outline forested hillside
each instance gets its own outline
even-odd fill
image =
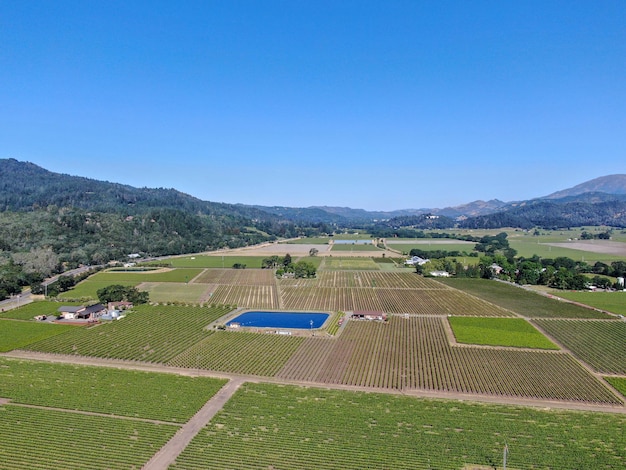
[[[50,172],[33,164],[4,158],[0,163],[0,298],[7,294],[19,292],[18,287],[64,269],[82,264],[101,264],[113,260],[127,260],[130,253],[138,253],[144,256],[158,256],[244,246],[283,237],[297,236],[295,224],[247,206],[205,202],[175,190],[139,188]]]

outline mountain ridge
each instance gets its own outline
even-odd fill
[[[23,162],[13,159],[0,159],[0,211],[16,211],[33,210],[50,206],[73,207],[87,210],[118,211],[131,214],[151,208],[168,208],[210,217],[238,217],[243,225],[254,219],[270,223],[286,222],[312,224],[327,223],[345,225],[403,219],[407,221],[424,216],[433,215],[453,220],[462,225],[469,224],[468,220],[493,216],[488,225],[494,225],[493,220],[504,219],[514,222],[511,216],[521,217],[521,225],[527,225],[538,219],[534,217],[523,219],[530,212],[537,212],[538,207],[547,212],[563,212],[563,207],[556,209],[551,205],[578,204],[569,208],[580,210],[582,204],[607,204],[610,200],[617,211],[622,211],[616,205],[626,194],[626,174],[615,174],[593,179],[570,188],[557,191],[545,196],[529,200],[506,202],[496,199],[474,201],[456,206],[439,208],[402,209],[390,211],[371,211],[339,206],[311,206],[302,208],[282,206],[263,206],[205,201],[172,188],[136,188],[132,186],[62,173],[55,173],[29,162]],[[508,217],[497,216],[503,212],[510,212]],[[621,216],[612,218],[607,221],[616,220],[621,222]],[[584,213],[593,212],[585,208]]]

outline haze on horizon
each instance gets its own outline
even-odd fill
[[[600,176],[626,172],[626,86],[626,9],[621,1],[496,2],[428,1],[225,1],[149,2],[40,1],[4,2],[0,4],[0,157],[34,162],[48,170],[138,186],[174,188],[208,201],[299,207],[325,205],[380,210],[453,206],[479,199],[517,200],[543,196]]]

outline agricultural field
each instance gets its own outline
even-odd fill
[[[559,291],[554,293],[556,296],[587,305],[617,314],[626,315],[626,292],[583,292]]]
[[[194,281],[194,283],[215,284],[240,285],[265,286],[271,286],[275,285],[275,275],[274,270],[268,269],[234,269],[205,269]]]
[[[198,306],[190,307],[167,305],[154,306],[139,305],[123,319],[87,328],[81,328],[29,345],[27,349],[42,352],[66,354],[151,362],[166,362],[212,333],[203,329],[230,311],[230,306],[204,307]]]
[[[174,268],[231,268],[235,264],[244,264],[248,268],[261,268],[261,264],[264,256],[247,256],[217,255],[193,255],[195,256],[175,257],[166,259]],[[149,265],[152,263],[146,263]]]
[[[626,377],[607,377],[604,379],[608,382],[625,397],[626,397]]]
[[[328,237],[302,237],[304,238],[292,239],[288,240],[284,242],[279,242],[286,244],[301,244],[312,245],[316,244],[323,245],[327,245],[331,239]]]
[[[64,325],[5,319],[0,319],[0,352],[5,352],[25,347],[33,343],[79,328],[75,326]]]
[[[108,283],[108,285],[117,284],[121,282],[130,283],[136,285],[142,282],[174,282],[178,283],[190,281],[202,272],[202,269],[170,269],[163,271],[159,270],[155,271],[136,272],[122,271],[124,272],[110,271],[100,272],[90,277],[89,280]]]
[[[571,351],[577,357],[601,373],[626,375],[626,322],[618,321],[550,320],[535,320],[536,324]]]
[[[518,256],[531,257],[536,254],[543,258],[554,258],[562,256],[570,258],[576,261],[584,261],[590,264],[593,264],[598,261],[610,264],[610,262],[618,260],[626,260],[626,256],[617,252],[600,252],[592,244],[588,245],[578,243],[574,239],[579,238],[584,228],[580,228],[576,230],[545,232],[539,236],[535,236],[529,233],[519,232],[509,232],[509,242],[511,247],[517,250]],[[604,240],[595,240],[594,243],[600,245],[604,244]],[[626,243],[623,249],[626,250]]]
[[[455,470],[474,468],[489,469],[502,467],[504,446],[508,447],[507,468],[526,470],[541,468],[559,469],[624,468],[626,461],[623,433],[626,422],[625,415],[535,409],[526,407],[480,404],[449,400],[419,399],[405,396],[263,384],[246,383],[180,455],[172,468],[179,469],[350,469],[362,468]]]
[[[386,245],[391,249],[399,251],[408,255],[412,249],[417,249],[425,251],[453,251],[466,252],[468,257],[474,250],[476,243],[470,242],[466,242],[455,240],[442,240],[434,239],[429,241],[418,240],[408,241],[388,241]]]
[[[497,306],[473,297],[469,297],[458,291],[451,289],[395,289],[379,287],[360,288],[344,287],[315,287],[304,283],[300,285],[280,287],[282,308],[292,310],[351,311],[359,310],[382,311],[389,313],[404,313],[426,315],[468,315],[509,317],[513,314]]]
[[[450,317],[448,320],[458,343],[484,345],[540,349],[550,349],[559,350],[558,346],[554,344],[525,319],[517,318],[487,318],[465,317]]]
[[[201,303],[210,298],[209,286],[201,284],[182,283],[166,282],[168,283],[156,282],[143,282],[136,287],[141,291],[145,291],[149,293],[149,298],[151,303],[181,302],[185,303]]]
[[[112,271],[100,272],[77,284],[74,288],[59,295],[59,298],[77,299],[78,298],[88,298],[97,299],[97,291],[110,285],[117,284],[125,286],[136,286],[144,282],[162,282],[185,283],[190,281],[195,277],[202,272],[202,269],[175,269],[162,272],[158,271],[131,272],[127,271]]]
[[[275,310],[280,308],[280,304],[279,295],[275,286],[266,286],[268,285],[253,286],[218,285],[209,297],[210,303],[225,304],[235,306],[251,308]]]
[[[66,299],[69,301],[73,301],[75,299],[82,299],[97,300],[97,291],[113,284],[118,284],[127,287],[133,287],[137,285],[137,282],[125,281],[113,282],[105,281],[93,280],[90,278],[79,283],[73,288],[58,295],[58,299],[62,301]]]
[[[169,361],[168,365],[191,368],[199,368],[243,374],[266,376],[273,376],[283,367],[285,363],[301,344],[304,338],[278,335],[274,334],[262,334],[243,332],[218,331],[185,351]]]
[[[331,250],[333,252],[350,252],[355,251],[355,252],[378,251],[382,251],[381,249],[374,245],[370,243],[364,243],[344,244],[340,244],[334,243]]]
[[[623,403],[599,381],[569,355],[557,352],[520,350],[510,349],[505,350],[451,346],[444,326],[445,318],[412,317],[402,318],[393,316],[386,322],[350,321],[337,339],[307,338],[276,377],[299,381],[401,390],[427,390],[469,394],[478,393],[487,395],[519,397],[532,399],[621,404]]]
[[[507,283],[481,279],[465,279],[441,278],[437,281],[463,291],[509,310],[527,318],[588,318],[607,319],[614,318],[601,312],[549,298],[543,295]]]
[[[325,257],[320,268],[326,270],[380,270],[379,266],[370,258],[363,258],[357,257],[353,258],[339,257]]]
[[[75,410],[180,423],[186,422],[225,384],[225,380],[202,377],[188,377],[180,375],[126,370],[114,368],[81,366],[0,358],[0,397],[11,399],[11,403],[52,407],[60,409]]]
[[[141,468],[179,429],[178,425],[152,423],[140,421],[67,412],[51,409],[37,409],[7,404],[0,406],[0,467],[4,470],[41,469],[50,470],[85,469],[94,470],[98,469],[107,470]]]
[[[58,308],[64,305],[81,305],[76,302],[37,301],[35,301],[14,309],[8,310],[5,312],[0,313],[0,318],[4,318],[22,320],[30,320],[34,321],[34,316],[45,315],[58,315]]]
[[[432,279],[427,278],[418,275],[412,271],[379,272],[377,271],[320,271],[315,279],[283,279],[279,281],[279,285],[285,287],[289,286],[332,287],[359,287],[405,289],[422,289],[451,290],[446,286]]]

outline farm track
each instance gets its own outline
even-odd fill
[[[176,459],[192,440],[210,421],[222,408],[225,404],[234,394],[244,382],[242,378],[230,380],[219,392],[206,402],[206,404],[187,422],[181,428],[166,445],[161,448],[143,467],[144,470],[166,470]]]
[[[434,390],[406,389],[402,390],[394,389],[383,389],[361,386],[301,380],[294,380],[278,377],[262,377],[251,375],[227,373],[223,372],[175,367],[159,364],[79,356],[35,352],[22,350],[16,350],[0,354],[2,357],[69,364],[119,368],[123,369],[177,374],[187,376],[198,376],[257,383],[268,383],[306,386],[331,389],[384,393],[417,397],[449,399],[513,405],[523,405],[535,407],[626,414],[626,405],[597,404],[586,402],[573,402],[558,400],[533,399],[509,396]]]

